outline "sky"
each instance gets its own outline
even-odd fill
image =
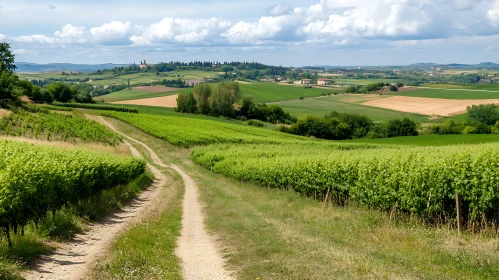
[[[499,0],[282,0],[278,1],[268,0],[190,0],[176,1],[154,0],[78,0],[74,1],[42,0],[0,0],[0,42],[9,42],[16,56],[16,61],[39,63],[78,63],[89,64],[112,63],[138,63],[145,58],[150,64],[169,61],[256,61],[267,64],[289,66],[322,65],[398,65],[424,62],[447,63],[462,63],[499,62]]]

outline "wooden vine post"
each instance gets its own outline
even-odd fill
[[[457,218],[456,216],[457,222],[458,234],[461,235],[462,228],[461,219],[462,221],[461,208],[461,204],[460,200],[459,195],[460,194],[456,193],[456,210]]]

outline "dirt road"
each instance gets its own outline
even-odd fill
[[[176,253],[181,260],[182,272],[184,279],[210,280],[217,279],[235,279],[228,270],[225,269],[225,261],[218,250],[216,242],[213,237],[207,231],[205,227],[204,216],[202,210],[202,206],[199,200],[198,188],[195,182],[183,169],[173,163],[170,167],[182,176],[185,187],[185,193],[183,203],[183,212],[181,236],[178,241]],[[97,120],[116,132],[144,147],[150,154],[155,164],[167,167],[159,158],[152,149],[145,144],[131,137],[116,130],[113,125],[101,117]]]
[[[84,233],[78,235],[70,242],[66,243],[59,248],[51,255],[41,257],[24,276],[28,279],[80,279],[84,277],[97,259],[105,255],[108,247],[115,238],[125,229],[129,226],[139,221],[148,208],[152,206],[152,202],[156,201],[167,179],[163,175],[155,166],[148,165],[148,167],[154,175],[156,179],[153,185],[139,195],[137,198],[130,202],[118,212],[111,215],[100,222],[90,225],[90,230]],[[127,143],[132,153],[136,157],[141,157],[140,153],[128,143]]]

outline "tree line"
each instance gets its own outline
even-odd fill
[[[236,82],[221,82],[213,87],[208,84],[198,84],[193,88],[193,92],[184,92],[179,94],[177,100],[177,107],[174,109],[178,112],[216,116],[220,116],[239,119],[245,121],[249,119],[254,119],[274,123],[279,123],[292,124],[298,120],[285,111],[279,105],[270,105],[255,103],[252,97],[244,97],[239,105],[238,103],[241,99],[239,84]]]

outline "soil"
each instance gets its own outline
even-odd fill
[[[169,92],[177,90],[179,90],[179,88],[175,88],[162,86],[140,86],[138,87],[134,87],[133,90],[145,91],[158,93],[159,92]]]
[[[169,96],[160,97],[152,98],[148,98],[142,99],[132,100],[113,102],[111,103],[118,104],[124,104],[139,105],[152,106],[163,107],[172,108],[176,107],[177,103],[176,99],[177,99],[178,95],[171,95]]]
[[[165,184],[166,179],[162,173],[154,166],[148,165],[148,167],[154,175],[156,179],[153,185],[139,195],[137,198],[130,202],[119,211],[109,216],[100,222],[90,225],[90,230],[84,233],[79,234],[70,242],[61,245],[53,254],[39,258],[32,266],[30,271],[25,274],[26,279],[80,279],[84,277],[92,267],[94,261],[104,256],[108,252],[108,247],[115,238],[125,229],[134,223],[139,222],[153,201],[161,202],[158,198],[161,191],[161,187]],[[127,144],[134,156],[140,157],[140,153],[128,143]]]
[[[7,110],[3,109],[0,109],[0,119],[5,116],[8,116],[11,112]]]
[[[483,104],[499,104],[499,99],[464,100],[456,100],[432,98],[411,97],[399,96],[394,96],[392,97],[384,98],[363,103],[363,105],[388,109],[425,115],[450,116],[460,114],[466,112],[467,106]]]

